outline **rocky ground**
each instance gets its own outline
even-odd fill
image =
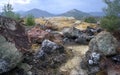
[[[0,74],[3,75],[120,75],[119,68],[120,61],[119,48],[119,37],[115,37],[118,33],[117,32],[112,35],[111,33],[105,31],[96,25],[97,26],[89,25],[84,25],[87,24],[82,22],[82,26],[80,21],[77,21],[73,18],[59,18],[47,19],[40,20],[41,25],[40,23],[32,27],[23,27],[23,24],[21,23],[5,17],[0,17],[2,22],[2,20],[7,22],[9,23],[3,23],[3,25],[0,25]],[[63,24],[62,27],[57,27],[60,25],[59,24]],[[84,30],[79,28],[80,27],[84,27]],[[43,23],[44,21],[47,23]],[[60,23],[58,24],[58,22],[62,22]],[[71,25],[67,24],[70,23]],[[64,23],[67,22],[69,23]],[[42,23],[44,24],[43,26]],[[12,23],[12,28],[11,26]]]

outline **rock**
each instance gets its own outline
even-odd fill
[[[46,37],[47,39],[47,35],[49,34],[49,32],[42,30],[41,30],[39,26],[37,26],[28,31],[28,36],[32,43],[37,43],[35,42],[42,43],[42,42]]]
[[[111,55],[116,54],[116,50],[118,46],[118,43],[115,37],[111,36],[113,35],[108,32],[104,31],[104,32],[99,33],[96,37],[91,40],[89,44],[89,49],[93,51],[97,51],[101,52],[105,55]]]
[[[18,63],[20,63],[21,59],[22,61],[22,56],[23,56],[21,52],[19,52],[19,51],[15,46],[13,43],[10,43],[6,41],[4,37],[0,35],[0,74],[11,70],[11,69],[15,68]]]
[[[109,69],[107,73],[109,75],[120,75],[120,70],[114,69]]]
[[[116,63],[120,63],[120,55],[116,55],[112,57],[112,60]]]
[[[96,36],[87,36],[86,39],[89,43],[90,41],[90,40],[94,38]]]
[[[92,52],[88,61],[89,65],[98,64],[100,60],[100,54],[95,52],[93,52],[93,54]]]
[[[96,52],[93,52],[87,51],[85,55],[86,55],[82,60],[81,64],[81,68],[87,70],[88,75],[95,75],[98,71],[99,73],[100,69],[99,64],[101,57],[100,53]]]
[[[60,46],[55,43],[48,40],[44,40],[42,44],[41,50],[40,51],[38,55],[41,55],[37,57],[39,57],[45,54],[50,54],[57,50],[57,48],[59,52],[62,53],[64,52],[64,47]]]
[[[29,75],[33,75],[31,71],[28,71],[27,74]]]
[[[113,37],[112,34],[111,34],[108,32],[104,31],[100,33],[90,41],[89,45],[89,49],[86,53],[84,58],[83,59],[81,63],[81,67],[86,70],[88,71],[88,75],[96,75],[96,73],[102,70],[108,70],[110,66],[111,67],[113,62],[114,61],[118,63],[120,61],[119,56],[114,56],[112,55],[117,54],[117,51],[116,51],[118,44],[116,38]],[[108,61],[109,59],[113,59],[111,60],[113,61]],[[110,57],[111,55],[113,57],[111,58]],[[108,56],[109,58],[108,60]],[[106,57],[107,56],[107,59]]]
[[[35,27],[28,31],[28,36],[31,42],[35,44],[36,43],[41,44],[43,40],[47,39],[53,41],[57,43],[61,43],[62,39],[62,35],[53,31],[49,29],[45,30],[43,30],[38,26]]]
[[[62,31],[63,35],[68,38],[73,38],[73,39],[78,37],[81,33],[80,30],[73,27],[71,28],[64,28]]]
[[[42,44],[41,51],[42,49],[45,53],[49,54],[50,52],[50,54],[54,52],[54,50],[55,50],[59,49],[60,51],[58,52],[62,52],[64,49],[64,47],[60,46],[55,43],[48,40],[44,40]]]
[[[86,38],[80,37],[76,39],[75,38],[75,42],[79,44],[86,45],[89,43],[87,42]]]
[[[0,23],[0,35],[4,36],[7,41],[14,43],[16,48],[21,51],[24,52],[29,51],[31,47],[31,45],[29,41],[28,37],[25,31],[25,29],[23,25],[24,25],[22,22],[18,21],[15,20],[7,17],[0,16],[0,20],[1,18]]]
[[[64,44],[75,44],[75,40],[67,38],[64,38],[63,41]]]
[[[25,72],[29,72],[27,71],[31,70],[32,66],[28,65],[30,64],[24,63],[20,63],[17,67],[24,70]]]
[[[0,35],[4,36],[7,41],[14,43],[16,48],[21,51],[24,52],[29,51],[30,47],[31,49],[31,44],[30,43],[27,35],[24,27],[24,23],[23,25],[22,22],[19,21],[19,22],[13,19],[7,17],[1,16],[0,17],[1,21],[0,19]]]
[[[99,33],[103,31],[103,29],[102,28],[98,28],[96,29],[97,33]]]
[[[40,68],[55,68],[59,66],[60,66],[60,64],[64,63],[66,60],[67,59],[66,52],[64,49],[64,47],[53,42],[48,40],[44,40],[42,43],[42,47],[38,50],[40,51],[35,55],[36,62],[37,61],[41,63],[38,65],[42,65],[38,68],[42,67]]]
[[[88,26],[86,30],[86,33],[90,36],[94,35],[96,33],[94,32],[98,32],[93,28]]]
[[[99,66],[89,66],[88,75],[96,75],[96,73],[100,71],[100,70]]]

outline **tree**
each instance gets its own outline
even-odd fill
[[[13,12],[13,8],[11,4],[7,3],[9,4],[5,4],[2,10],[4,10],[2,12],[2,16],[4,16],[12,18],[18,20],[20,19],[20,15]]]
[[[103,9],[107,16],[108,15],[116,15],[116,16],[120,15],[120,0],[105,0],[103,1],[107,4],[107,8],[105,8]]]
[[[3,10],[2,15],[8,17],[13,17],[14,13],[13,10],[12,5],[8,3],[9,4],[5,4],[2,10]]]
[[[29,26],[35,25],[35,21],[34,16],[29,14],[26,18],[25,23],[28,27]]]
[[[108,31],[112,32],[118,30],[120,26],[120,20],[118,16],[116,16],[110,15],[112,16],[107,16],[102,19],[101,22],[101,27],[107,30]]]
[[[103,10],[106,14],[106,16],[102,18],[101,23],[102,24],[100,24],[102,28],[106,29],[108,31],[113,32],[119,29],[120,27],[120,0],[105,0],[103,1],[107,4],[107,8],[103,8],[105,9]]]

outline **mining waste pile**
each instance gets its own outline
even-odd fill
[[[0,16],[0,75],[120,75],[120,64],[119,45],[118,41],[120,41],[110,33],[102,29],[96,24],[92,24],[83,22],[76,20],[73,18],[55,18],[41,19],[37,19],[37,24],[34,26],[30,27],[24,26],[24,24],[23,23],[19,21],[19,22],[10,18]]]

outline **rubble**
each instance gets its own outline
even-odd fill
[[[64,41],[64,43],[67,43],[68,44],[68,43],[71,43],[74,42],[74,43],[77,43],[82,45],[87,45],[91,39],[94,38],[95,33],[92,32],[92,31],[88,31],[89,30],[81,31],[82,30],[76,29],[75,27],[71,27],[71,28],[64,28],[62,32],[63,33],[64,39],[63,41]],[[94,34],[91,34],[91,32]],[[67,42],[69,42],[67,43]]]

